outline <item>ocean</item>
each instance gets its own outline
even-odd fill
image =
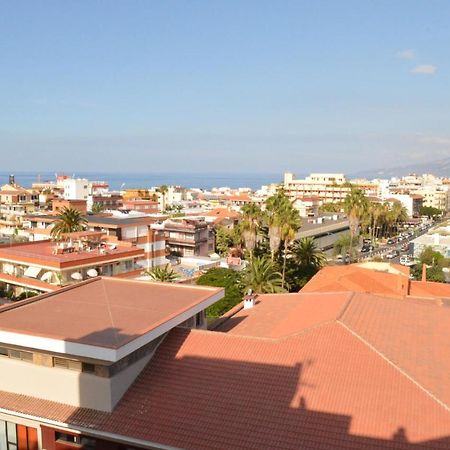
[[[206,174],[172,173],[145,173],[79,172],[72,173],[68,172],[60,172],[58,174],[63,174],[73,176],[77,178],[86,178],[92,181],[108,181],[111,190],[117,190],[131,188],[149,188],[153,186],[168,185],[176,185],[188,188],[193,188],[210,189],[214,187],[229,187],[233,188],[246,187],[253,189],[257,189],[266,184],[281,182],[283,177],[282,173],[254,173],[250,174],[234,173],[210,173]],[[31,172],[19,171],[13,172],[0,171],[0,186],[7,183],[10,174],[14,174],[16,183],[25,187],[31,187],[31,184],[38,181],[55,181],[55,172]]]

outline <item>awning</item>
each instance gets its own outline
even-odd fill
[[[83,279],[82,274],[78,272],[75,272],[71,274],[71,278],[75,280],[79,281]]]
[[[46,281],[50,281],[53,275],[53,272],[49,271],[47,272],[45,272],[41,278],[41,281],[46,282]]]
[[[42,269],[38,267],[29,267],[25,270],[24,275],[24,276],[32,278],[37,278],[38,274],[40,273]]]
[[[93,269],[89,269],[87,272],[87,275],[90,277],[97,277],[98,275],[98,274],[97,270]]]

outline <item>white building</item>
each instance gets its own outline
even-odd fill
[[[64,191],[63,194],[63,198],[67,200],[87,200],[89,193],[89,181],[86,179],[65,178],[62,183]]]

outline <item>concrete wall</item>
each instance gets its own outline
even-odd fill
[[[111,411],[111,384],[110,379],[66,369],[51,368],[0,356],[0,390],[68,404],[75,406]]]

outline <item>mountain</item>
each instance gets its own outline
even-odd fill
[[[446,177],[450,178],[450,156],[443,159],[417,164],[411,164],[403,166],[389,168],[375,169],[369,169],[351,174],[350,178],[365,178],[369,179],[378,178],[388,178],[402,176],[414,173],[421,175],[426,173],[433,174],[437,176]]]

